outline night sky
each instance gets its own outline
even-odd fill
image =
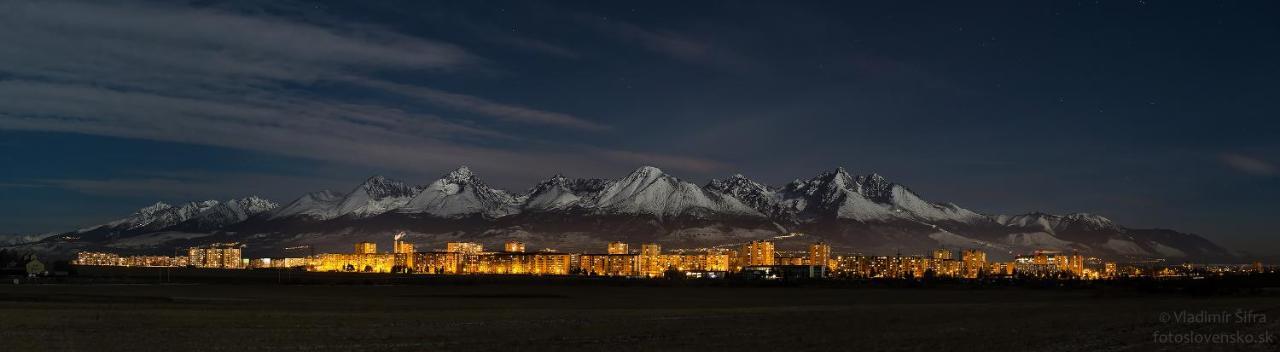
[[[0,1],[0,234],[64,231],[117,218],[158,200],[170,202],[263,195],[283,204],[310,190],[347,191],[374,173],[424,185],[459,165],[468,165],[489,183],[517,193],[558,172],[571,177],[617,178],[643,164],[699,184],[737,172],[775,186],[842,166],[854,173],[879,173],[935,202],[953,202],[983,214],[1096,212],[1131,227],[1162,227],[1197,233],[1233,249],[1280,254],[1280,215],[1280,3],[1269,1],[748,2],[634,1],[581,2],[387,1],[232,3]]]

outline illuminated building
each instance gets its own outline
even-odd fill
[[[992,263],[990,269],[989,274],[993,276],[1010,276],[1014,275],[1015,271],[1015,264],[1011,262],[1000,262],[996,263]]]
[[[373,254],[377,253],[376,248],[376,243],[370,242],[359,242],[355,244],[355,249],[354,253],[361,254]]]
[[[1102,276],[1106,278],[1115,278],[1118,274],[1117,270],[1117,266],[1115,262],[1107,262],[1104,264],[1104,268]]]
[[[457,252],[421,252],[414,254],[413,268],[413,272],[425,274],[462,274],[463,253]]]
[[[111,253],[95,252],[78,252],[73,264],[80,265],[88,265],[111,266],[123,265],[123,260],[119,255]]]
[[[415,246],[411,243],[406,242],[401,239],[400,235],[397,235],[393,242],[393,253],[415,253]]]
[[[830,246],[824,242],[820,242],[809,245],[808,260],[807,265],[816,266],[821,270],[819,276],[823,277],[827,276],[831,266],[831,250]]]
[[[767,266],[775,264],[774,245],[771,241],[756,240],[749,243],[744,246],[742,254],[743,258],[741,262],[741,266]]]
[[[953,259],[952,255],[953,255],[952,251],[944,248],[935,249],[932,253],[932,258],[938,260],[949,260]]]
[[[404,272],[412,270],[415,257],[414,255],[415,251],[414,245],[403,240],[405,233],[403,232],[399,232],[393,238],[393,248],[394,260],[393,271],[400,272]]]
[[[573,266],[573,255],[568,253],[507,251],[495,253],[478,251],[480,245],[472,243],[448,243],[446,252],[427,252],[413,253],[413,273],[448,275],[471,274],[538,275],[568,275]],[[523,250],[523,248],[514,248],[508,243],[505,248]]]
[[[824,242],[819,242],[810,245],[808,250],[809,258],[808,265],[825,266],[823,267],[830,266],[831,250],[830,246]]]
[[[311,265],[314,271],[349,272],[366,272],[387,273],[392,272],[393,268],[396,264],[394,253],[324,253],[314,256]]]
[[[639,255],[633,254],[583,254],[579,256],[578,268],[586,275],[609,276],[638,276],[641,274],[637,264]]]
[[[661,254],[661,248],[659,244],[653,243],[646,244],[641,244],[641,254],[649,256],[656,256]]]
[[[975,249],[970,249],[966,250],[962,250],[961,254],[963,265],[963,277],[968,278],[977,278],[979,275],[987,265],[987,257],[985,252]]]
[[[663,275],[667,267],[662,257],[660,245],[655,243],[647,243],[641,245],[641,249],[637,264],[641,275],[647,277],[658,277]]]
[[[964,263],[961,261],[946,259],[931,259],[929,265],[929,270],[932,270],[935,276],[940,277],[960,277],[963,273],[963,267]]]
[[[166,256],[127,256],[129,257],[122,257],[124,266],[145,267],[168,267],[175,266],[175,258]]]
[[[789,253],[775,252],[773,265],[807,265],[809,260],[808,256],[806,254],[796,253]]]
[[[477,256],[477,265],[475,271],[464,273],[471,274],[512,274],[535,275],[567,275],[571,267],[571,255],[563,253],[537,253],[506,252],[502,253],[486,253]]]
[[[192,266],[203,268],[242,268],[241,254],[241,250],[237,244],[213,244],[213,245],[198,247],[190,247],[188,250],[188,264]]]
[[[286,257],[287,258],[272,259],[271,264],[271,268],[292,268],[305,267],[308,263],[308,259],[304,258]]]
[[[253,269],[272,268],[272,258],[254,258],[249,260],[249,264],[245,268],[249,269]]]
[[[480,243],[466,242],[448,242],[446,245],[446,252],[469,254],[478,254],[483,252],[483,247]]]
[[[608,244],[608,249],[607,254],[628,254],[629,252],[628,244],[621,242],[612,242]]]
[[[511,240],[513,241],[508,241],[504,244],[504,248],[505,252],[517,253],[521,252],[525,252],[526,248],[525,244],[522,242]]]
[[[1076,277],[1084,277],[1084,257],[1077,253],[1068,255],[1057,251],[1040,250],[1031,255],[1024,255],[1015,257],[1014,263],[1016,271],[1021,274],[1036,276],[1051,276],[1061,274],[1065,274]]]

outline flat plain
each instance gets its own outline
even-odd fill
[[[1166,332],[1273,334],[1280,332],[1280,299],[1272,294],[1202,298],[1172,294],[1113,294],[1091,289],[1068,290],[1011,288],[969,289],[678,286],[493,282],[471,283],[373,285],[187,284],[61,284],[0,286],[0,351],[109,351],[192,350],[228,351],[537,350],[737,350],[1030,351],[1277,350],[1276,343],[1173,343],[1156,341],[1155,334]],[[1264,322],[1195,324],[1170,321],[1168,314],[1249,310],[1267,316]]]

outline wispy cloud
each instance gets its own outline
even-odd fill
[[[352,77],[346,77],[342,80],[352,83],[380,89],[397,94],[425,100],[433,104],[462,111],[484,115],[505,121],[552,125],[598,131],[608,129],[608,126],[576,117],[568,114],[544,111],[522,106],[494,102],[484,98],[469,95],[447,92],[427,87],[408,85],[385,81]]]
[[[593,133],[608,130],[610,126],[573,115],[380,78],[394,72],[432,72],[458,75],[473,67],[493,64],[456,45],[406,35],[372,25],[339,23],[320,25],[283,18],[154,3],[42,2],[0,3],[0,70],[0,129],[66,132],[217,146],[296,157],[405,170],[418,174],[435,173],[462,163],[503,174],[598,169],[630,161],[625,152],[583,154],[573,150],[577,147],[538,140],[529,127]],[[355,90],[360,100],[316,91],[315,87]],[[438,107],[464,116],[442,116],[429,108]],[[409,97],[406,102],[379,100],[391,96]]]
[[[1277,175],[1280,170],[1275,164],[1259,159],[1253,157],[1236,154],[1226,153],[1219,156],[1221,162],[1237,171],[1254,175],[1269,176]]]

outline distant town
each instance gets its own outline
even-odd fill
[[[527,245],[521,241],[508,240],[500,251],[486,251],[482,244],[469,242],[448,242],[443,250],[417,251],[414,244],[404,241],[402,233],[395,235],[390,252],[379,252],[374,242],[358,242],[351,253],[313,253],[310,246],[285,248],[285,256],[277,258],[242,258],[242,245],[235,243],[219,243],[187,248],[185,256],[126,256],[104,252],[78,252],[72,264],[82,266],[165,267],[188,267],[218,269],[283,269],[325,272],[391,273],[433,275],[564,275],[654,278],[724,279],[730,277],[761,280],[844,279],[915,279],[938,278],[974,279],[1022,277],[1071,280],[1100,280],[1142,277],[1166,278],[1218,276],[1273,272],[1275,268],[1256,263],[1245,265],[1172,264],[1157,260],[1135,263],[1118,263],[1061,251],[1041,250],[1017,256],[1010,262],[990,262],[985,251],[974,249],[956,250],[941,248],[922,255],[871,256],[834,254],[828,244],[821,242],[809,244],[807,251],[778,251],[770,240],[753,241],[732,249],[681,250],[665,253],[658,243],[645,243],[635,247],[623,242],[610,242],[603,253],[565,253],[550,249],[527,251]]]

